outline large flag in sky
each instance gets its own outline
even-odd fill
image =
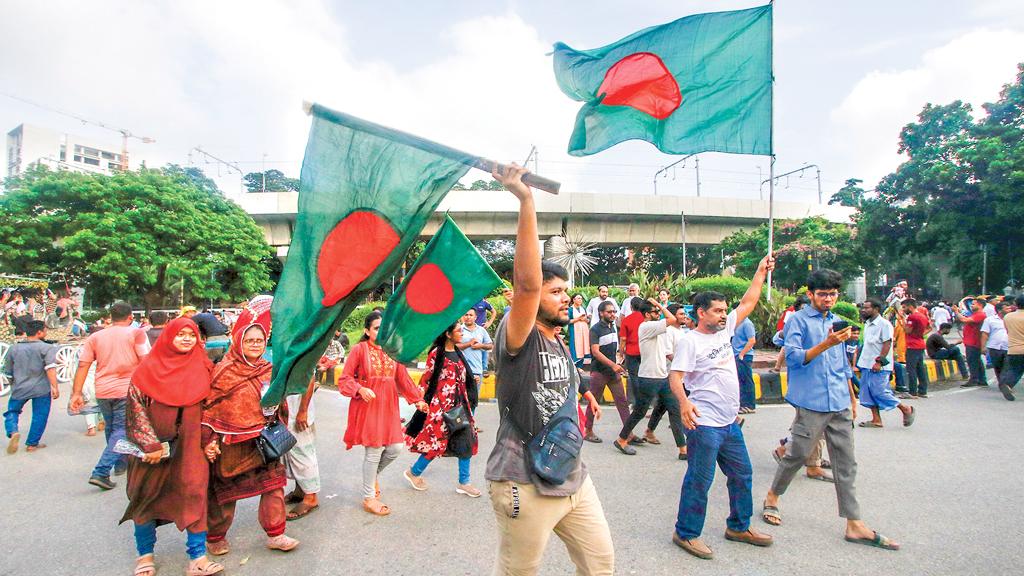
[[[500,284],[501,280],[466,237],[451,218],[447,217],[438,232],[434,235],[398,289],[390,299],[384,313],[378,336],[378,343],[393,357],[402,362],[413,361],[443,331]]]
[[[634,139],[646,140],[667,154],[688,154],[706,151],[766,155],[771,154],[772,90],[772,4],[751,9],[693,15],[667,24],[644,29],[608,46],[590,50],[575,50],[560,42],[554,45],[554,71],[561,90],[572,98],[585,103],[578,114],[567,151],[576,157],[594,154],[623,141]]]
[[[284,395],[305,392],[314,368],[335,330],[370,291],[397,271],[406,253],[445,194],[466,172],[476,158],[416,137],[313,104],[311,111],[313,119],[301,172],[297,217],[285,266],[273,300],[273,377],[270,389],[262,398],[265,405],[278,403]]]

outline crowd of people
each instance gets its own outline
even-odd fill
[[[724,538],[762,548],[774,544],[771,536],[754,529],[753,470],[743,432],[744,416],[756,412],[752,365],[756,334],[750,318],[775,259],[766,255],[741,300],[732,303],[720,292],[703,292],[683,298],[663,290],[645,299],[634,283],[621,307],[603,285],[591,301],[570,292],[566,270],[540,257],[533,192],[520,180],[526,171],[513,165],[494,175],[520,202],[513,285],[504,292],[508,304],[501,318],[485,299],[435,337],[418,383],[377,344],[381,312],[367,314],[360,341],[350,348],[343,334],[336,331],[305,392],[269,408],[260,405],[272,375],[270,296],[256,296],[235,315],[186,307],[173,316],[158,311],[142,322],[126,302],[113,303],[107,319],[81,343],[68,412],[100,414],[106,442],[87,482],[105,491],[117,487],[114,477],[124,474],[128,503],[121,522],[132,521],[137,555],[135,576],[152,576],[158,567],[153,555],[158,526],[172,523],[185,534],[189,575],[219,574],[225,567],[211,558],[230,553],[228,536],[239,500],[259,497],[257,517],[268,548],[288,553],[300,543],[286,534],[287,524],[320,509],[314,395],[321,384],[332,382],[349,401],[343,445],[364,449],[360,489],[364,511],[377,517],[391,514],[378,478],[406,450],[416,458],[401,474],[415,492],[429,490],[426,471],[435,459],[449,455],[459,462],[453,492],[473,499],[482,495],[469,474],[482,432],[476,420],[481,383],[493,363],[499,422],[485,472],[498,535],[496,574],[536,574],[552,532],[564,543],[579,575],[613,574],[615,548],[597,489],[582,455],[583,444],[605,442],[594,429],[607,390],[622,423],[610,449],[634,458],[639,444],[660,444],[656,429],[666,413],[679,460],[687,462],[671,541],[693,556],[709,560],[716,554],[702,538],[716,465],[725,475],[730,500]],[[786,401],[796,409],[790,429],[772,453],[779,465],[760,509],[763,522],[782,525],[781,500],[798,471],[835,485],[846,541],[896,551],[900,544],[867,526],[856,497],[855,429],[883,427],[882,413],[897,410],[904,426],[913,426],[919,411],[906,401],[929,397],[924,357],[955,360],[969,386],[984,386],[986,357],[995,369],[1000,389],[1009,401],[1024,369],[1024,296],[1011,301],[974,298],[955,306],[919,304],[902,283],[887,299],[867,298],[860,306],[861,329],[833,313],[844,280],[833,270],[813,271],[806,290],[778,322],[776,370],[788,370]],[[20,449],[19,417],[30,402],[33,419],[24,443],[29,453],[40,449],[52,401],[59,397],[54,346],[47,343],[47,322],[36,318],[17,321],[23,337],[7,354],[3,370],[14,382],[5,418],[9,455]],[[964,355],[949,337],[955,321],[963,324]],[[36,304],[7,296],[15,317]],[[400,399],[417,410],[403,419]],[[858,405],[870,411],[870,418],[857,422]],[[281,454],[274,451],[284,437],[290,440]],[[68,318],[75,318],[74,305],[64,303]]]

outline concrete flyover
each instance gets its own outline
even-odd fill
[[[668,245],[681,243],[684,239],[680,216],[685,215],[685,241],[693,245],[715,245],[737,230],[751,229],[768,220],[768,200],[623,194],[564,193],[555,195],[538,192],[536,196],[539,232],[542,240],[570,230],[587,241],[602,245]],[[436,231],[445,212],[449,212],[469,238],[476,239],[514,238],[519,204],[510,194],[500,191],[451,191],[423,231],[423,236],[429,236]],[[238,201],[264,230],[268,243],[277,248],[279,257],[286,256],[296,216],[298,193],[247,193]],[[812,216],[823,216],[833,222],[848,222],[852,209],[838,206],[776,201],[774,216],[778,219],[800,219]]]

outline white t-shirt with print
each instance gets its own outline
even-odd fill
[[[693,330],[686,333],[679,341],[675,350],[671,370],[685,373],[684,380],[690,402],[695,404],[700,415],[697,419],[697,425],[717,427],[727,426],[735,422],[740,407],[739,394],[739,383],[731,343],[736,324],[736,312],[729,312],[725,329],[713,334],[708,334]]]
[[[1003,318],[996,316],[987,317],[982,324],[980,331],[988,334],[988,338],[986,344],[986,348],[1007,351],[1009,347],[1009,341]]]

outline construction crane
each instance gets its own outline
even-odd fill
[[[115,127],[102,122],[89,119],[74,113],[69,112],[44,105],[4,92],[0,92],[4,96],[39,108],[75,119],[82,123],[99,127],[120,133],[122,137],[122,143],[120,163],[120,171],[129,171],[128,139],[132,138],[136,139],[145,144],[157,142],[154,138],[136,135],[127,129]]]

